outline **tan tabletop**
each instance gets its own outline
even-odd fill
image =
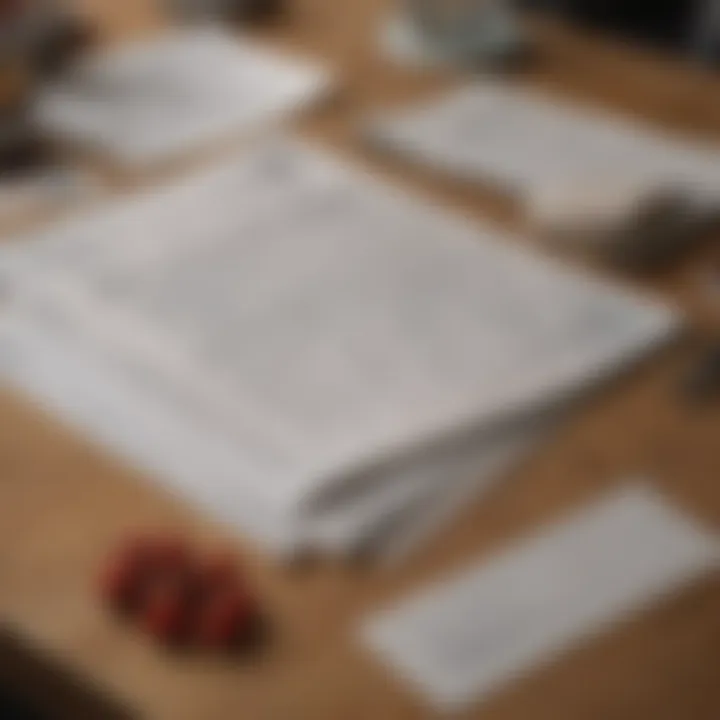
[[[249,568],[274,622],[274,640],[263,656],[249,663],[169,656],[110,618],[99,605],[94,594],[98,565],[118,537],[133,527],[174,528],[207,542],[227,532],[162,491],[130,467],[124,467],[20,397],[0,395],[0,620],[8,634],[0,644],[0,677],[43,696],[57,717],[111,717],[119,705],[137,716],[178,720],[415,720],[431,716],[401,683],[395,681],[353,641],[356,622],[367,612],[450,569],[460,567],[551,520],[630,474],[645,474],[681,506],[712,523],[720,523],[720,411],[694,411],[677,400],[678,375],[690,353],[687,342],[666,351],[589,402],[543,450],[416,557],[392,573],[358,565],[282,568],[244,547]],[[576,650],[507,689],[467,716],[495,720],[717,720],[720,716],[720,579],[707,579],[675,599]],[[555,28],[542,27],[541,53],[531,79],[552,91],[655,120],[662,125],[720,135],[720,81],[674,63]],[[353,139],[352,120],[367,109],[397,105],[452,83],[454,78],[415,73],[392,66],[376,54],[375,34],[386,3],[381,0],[295,0],[285,23],[268,34],[271,40],[334,63],[344,87],[336,100],[300,122],[301,131],[367,163]],[[374,157],[378,170],[447,204],[509,224],[515,220],[512,204],[489,191],[468,188]],[[667,273],[645,282],[682,302],[698,326],[711,327],[720,321],[720,300],[709,298],[703,277],[714,251],[711,238],[706,247]],[[134,34],[159,25],[148,0],[86,0],[81,4],[98,18],[108,38]]]

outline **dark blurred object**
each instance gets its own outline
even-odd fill
[[[241,9],[241,18],[247,21],[254,22],[260,22],[273,19],[280,16],[284,8],[284,3],[280,0],[246,0]]]
[[[715,0],[522,0],[525,6],[555,12],[568,19],[591,28],[596,28],[694,56],[716,65],[720,64],[720,3]]]
[[[138,716],[102,689],[88,682],[86,678],[76,674],[65,664],[58,661],[57,657],[50,657],[17,631],[0,624],[0,720],[56,720],[60,718],[90,720],[129,720]]]
[[[674,264],[702,241],[710,230],[718,226],[717,210],[708,208],[704,209],[692,204],[688,199],[677,197],[664,212],[653,213],[649,211],[635,226],[630,228],[624,239],[613,248],[608,258],[613,265],[637,272],[650,272],[663,271]]]
[[[679,187],[631,180],[600,183],[584,186],[579,182],[555,187],[545,186],[527,197],[525,211],[528,228],[560,248],[593,256],[622,269],[643,273],[661,271],[675,262],[704,238],[709,230],[715,228],[720,220],[717,203]]]
[[[523,69],[532,56],[530,39],[524,29],[513,0],[396,0],[396,7],[386,23],[380,26],[380,39],[383,49],[394,60],[406,65],[422,67],[439,66],[459,66],[465,69],[501,72]]]
[[[418,31],[420,40],[427,45],[429,50],[462,65],[478,66],[496,70],[513,69],[523,66],[530,54],[528,40],[521,28],[512,0],[404,0],[408,19]]]
[[[280,15],[285,6],[282,0],[168,0],[172,14],[182,20],[199,21],[210,19],[232,22],[255,23],[271,20]]]
[[[36,72],[45,77],[62,72],[69,64],[92,45],[94,40],[93,30],[89,25],[74,17],[68,16],[59,18],[57,23],[37,49],[35,60]]]
[[[41,716],[37,714],[31,709],[27,707],[25,703],[15,697],[11,692],[7,692],[0,688],[0,717],[4,720],[41,720]]]
[[[693,364],[683,381],[682,389],[685,396],[694,402],[707,402],[717,399],[720,395],[720,341],[716,341],[716,343],[703,349],[699,358]]]
[[[51,0],[0,0],[0,171],[7,172],[33,165],[43,157],[45,149],[31,123],[29,110],[40,84],[51,75],[60,71],[90,43],[90,31],[78,19]]]
[[[10,139],[7,135],[0,143],[0,173],[11,175],[19,175],[40,165],[48,158],[49,150],[46,144],[27,127],[22,127],[16,130],[16,135]],[[26,126],[27,122],[23,118],[21,125]]]

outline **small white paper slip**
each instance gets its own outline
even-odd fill
[[[675,510],[648,487],[633,486],[614,493],[561,524],[482,565],[372,618],[362,629],[363,639],[386,663],[418,688],[438,710],[457,711],[556,655],[567,646],[601,630],[698,575],[720,567],[720,544],[715,536]]]
[[[208,27],[170,31],[157,38],[140,41],[89,57],[71,73],[42,93],[37,104],[37,120],[51,133],[105,152],[127,167],[136,167],[170,159],[174,156],[194,150],[205,143],[226,138],[235,133],[253,133],[318,100],[329,92],[333,85],[331,73],[318,64],[277,53],[248,38],[239,38],[218,28]]]

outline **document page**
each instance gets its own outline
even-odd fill
[[[521,249],[513,238],[445,212],[303,143],[282,137],[208,172],[146,196],[117,202],[86,217],[67,222],[33,238],[5,246],[0,253],[0,271],[24,313],[85,345],[133,382],[179,399],[196,420],[244,448],[247,468],[237,479],[284,513],[320,501],[324,493],[374,467],[453,438],[457,432],[482,429],[600,381],[670,337],[681,326],[677,312],[655,301],[578,273]]]

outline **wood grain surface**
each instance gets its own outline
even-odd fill
[[[138,472],[113,460],[25,399],[5,390],[0,396],[0,621],[9,640],[0,642],[0,677],[43,700],[52,717],[82,718],[132,716],[173,720],[416,720],[433,716],[353,641],[357,622],[364,614],[547,523],[630,475],[646,475],[684,509],[716,527],[720,524],[720,410],[692,408],[682,403],[677,392],[679,375],[694,352],[691,335],[591,399],[543,449],[480,504],[474,506],[418,556],[391,572],[355,564],[280,568],[204,516],[160,490]],[[720,716],[720,578],[710,578],[613,632],[575,650],[460,717],[489,720],[718,720]],[[264,654],[251,662],[214,660],[165,654],[108,616],[95,600],[95,581],[100,561],[120,536],[129,530],[151,526],[181,531],[201,543],[237,542],[273,620],[273,640]],[[295,124],[301,133],[449,206],[512,227],[517,221],[513,204],[489,189],[470,188],[363,153],[354,139],[355,122],[365,110],[401,105],[459,81],[448,74],[411,72],[390,64],[376,52],[376,31],[388,8],[385,0],[294,0],[279,26],[262,32],[268,41],[333,63],[343,86],[334,100]],[[649,119],[661,125],[720,137],[720,81],[692,68],[538,21],[539,53],[528,79],[549,91]],[[707,292],[706,274],[720,259],[717,236],[668,271],[651,278],[630,278],[661,292],[685,306],[698,333],[718,327],[720,300]],[[162,16],[147,0],[81,0],[77,4],[101,26],[103,41],[112,42],[162,27]],[[216,148],[171,170],[188,172],[225,149]],[[159,178],[118,178],[105,170],[122,189],[154,182]]]

